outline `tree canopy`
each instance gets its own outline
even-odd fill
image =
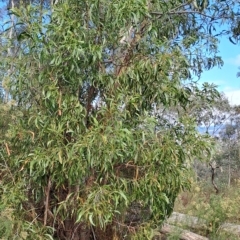
[[[178,0],[170,1],[124,0],[68,0],[58,1],[49,8],[43,8],[35,4],[23,5],[19,4],[9,12],[13,17],[2,35],[2,55],[1,72],[5,86],[10,92],[16,114],[9,129],[6,133],[3,148],[4,167],[2,171],[2,206],[13,209],[15,219],[21,220],[23,224],[13,226],[13,233],[22,232],[21,238],[34,239],[48,238],[81,240],[94,239],[122,239],[128,237],[139,239],[152,239],[151,230],[160,225],[171,214],[175,199],[180,190],[186,188],[191,184],[188,175],[192,159],[205,159],[211,152],[211,142],[208,136],[202,135],[196,130],[196,120],[187,110],[196,96],[208,105],[219,95],[215,88],[208,84],[199,87],[192,76],[199,77],[203,71],[222,64],[222,60],[217,54],[218,32],[216,28],[220,23],[231,24],[237,19],[233,7],[238,1],[192,1]]]

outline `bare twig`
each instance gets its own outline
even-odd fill
[[[71,240],[73,240],[76,232],[81,225],[83,224],[79,223],[77,226],[77,228],[76,226],[72,235]],[[96,240],[94,233],[93,231],[94,239],[95,240]],[[91,227],[92,229],[92,226]]]
[[[94,230],[91,224],[91,229],[93,236],[94,240],[97,240],[95,234]]]
[[[202,13],[204,12],[189,10],[185,10],[187,11],[181,11],[171,12],[173,11],[165,13],[157,12],[151,12],[151,14],[156,15],[160,17],[167,14],[168,15],[176,15],[181,14],[179,15],[188,14],[198,14],[208,18],[211,18],[212,21],[215,20],[221,19],[219,18],[221,17],[217,18],[213,18],[215,17]]]
[[[51,185],[51,180],[49,176],[48,183],[45,193],[46,195],[45,205],[44,220],[44,226],[46,226],[47,222],[48,211],[49,207],[49,200]]]
[[[181,4],[178,6],[172,9],[171,12],[173,12],[180,8],[181,8],[191,3],[191,1],[188,1],[188,2]]]
[[[5,145],[8,156],[12,155],[10,153],[10,151],[7,143],[5,141]]]

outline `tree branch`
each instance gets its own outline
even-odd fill
[[[220,18],[213,18],[213,16],[207,15],[199,11],[196,11],[188,10],[186,11],[181,11],[171,12],[173,11],[165,13],[157,12],[151,12],[151,14],[156,15],[160,17],[166,14],[169,15],[176,15],[181,14],[179,15],[186,14],[198,14],[208,18],[211,18],[211,20],[216,20]]]
[[[45,191],[46,197],[45,204],[44,219],[44,226],[46,226],[47,222],[48,211],[49,207],[49,200],[51,185],[51,180],[49,176],[48,183],[47,187]]]

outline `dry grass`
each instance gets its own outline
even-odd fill
[[[236,180],[234,184],[229,188],[225,186],[220,187],[221,190],[219,194],[216,194],[211,184],[205,182],[199,183],[194,183],[190,192],[182,192],[178,197],[175,203],[174,211],[179,212],[204,219],[207,223],[207,229],[205,233],[200,233],[206,235],[212,239],[217,239],[221,240],[230,239],[235,239],[233,235],[231,238],[225,234],[221,233],[220,235],[219,227],[222,223],[227,222],[231,223],[240,224],[240,210],[239,206],[240,198],[240,180]],[[240,239],[239,237],[235,238]]]

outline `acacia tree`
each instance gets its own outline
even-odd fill
[[[217,49],[216,45],[217,41],[213,33],[214,25],[222,18],[229,19],[230,13],[225,2],[213,1],[209,5],[186,1],[148,1],[70,0],[57,3],[50,12],[42,13],[37,6],[31,5],[12,9],[10,13],[15,15],[17,20],[14,26],[16,38],[3,40],[7,49],[14,45],[14,53],[3,60],[2,67],[8,69],[10,65],[14,70],[9,74],[11,95],[16,101],[21,117],[17,118],[7,134],[9,148],[6,155],[12,179],[3,181],[5,192],[2,196],[2,202],[13,209],[13,215],[22,221],[21,225],[14,226],[13,231],[25,231],[21,238],[48,238],[85,240],[92,239],[122,239],[126,236],[148,239],[153,235],[148,230],[160,225],[172,211],[175,198],[180,190],[189,187],[188,172],[191,161],[194,157],[202,158],[210,152],[211,144],[207,137],[199,134],[196,130],[195,120],[184,110],[198,87],[191,80],[192,72],[199,77],[203,70],[222,63],[220,58],[216,55]],[[176,106],[180,111],[165,117],[159,113]],[[200,94],[209,99],[209,88],[206,84]],[[211,90],[214,96],[217,91]]]

